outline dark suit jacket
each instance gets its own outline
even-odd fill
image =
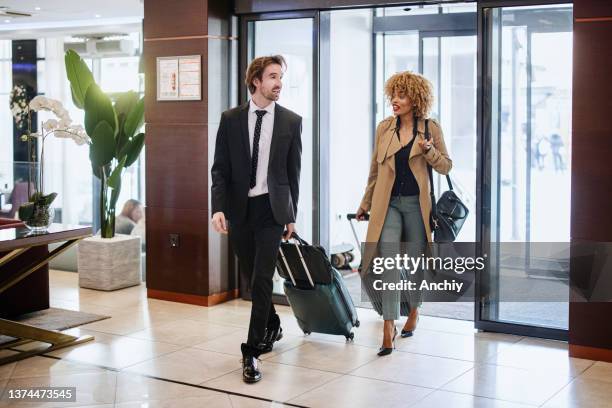
[[[223,112],[217,134],[213,166],[211,170],[212,180],[211,194],[212,214],[220,211],[233,223],[243,223],[246,219],[251,167],[251,153],[248,129],[248,118],[249,102],[240,106]],[[275,220],[282,225],[295,222],[299,193],[299,183],[301,164],[301,139],[302,117],[276,103],[274,114],[274,120],[267,179],[272,210]]]

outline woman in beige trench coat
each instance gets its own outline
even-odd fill
[[[440,174],[447,175],[453,164],[448,155],[440,125],[434,120],[428,120],[430,140],[425,140],[425,121],[433,103],[433,91],[431,83],[421,75],[406,71],[395,74],[387,80],[384,91],[393,109],[393,116],[382,120],[377,127],[375,144],[366,189],[357,213],[357,220],[363,220],[369,211],[370,215],[362,266],[362,271],[367,272],[381,242],[431,242],[430,216],[431,204],[427,164]],[[383,331],[383,344],[378,354],[382,356],[391,353],[396,332],[395,320],[399,318],[399,294],[383,290],[382,297],[383,317],[385,321]],[[402,330],[402,338],[411,336],[417,325],[419,300],[418,304],[411,304],[411,311]]]

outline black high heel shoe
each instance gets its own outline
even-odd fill
[[[402,329],[401,332],[400,336],[403,338],[405,338],[413,336],[413,330],[406,330]]]
[[[406,330],[402,328],[400,335],[402,339],[403,338],[412,337],[413,335],[414,329],[415,331],[416,330],[416,326],[418,323],[420,315],[418,313],[418,308],[417,310],[415,326],[413,329],[413,330]]]
[[[394,334],[392,340],[392,347],[389,348],[385,347],[380,347],[380,348],[377,354],[379,356],[385,356],[391,354],[393,350],[395,347],[395,339],[397,335],[397,329],[398,328],[394,327]]]

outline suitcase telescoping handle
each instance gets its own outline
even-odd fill
[[[357,213],[349,213],[348,215],[347,213],[347,218],[349,221],[352,232],[355,239],[355,241],[360,252],[361,252],[361,245],[360,241],[358,237],[352,221],[356,219],[357,219],[356,214]],[[369,214],[365,213],[367,214],[364,214],[364,219],[365,221],[369,221]]]
[[[311,286],[314,288],[315,286],[314,282],[312,278],[308,267],[305,261],[302,253],[300,249],[300,245],[308,245],[308,243],[297,235],[297,233],[293,232],[291,238],[295,239],[294,240],[294,244],[307,277]],[[291,279],[295,287],[296,284],[292,274],[291,270],[282,250],[282,246],[278,249],[280,249],[281,256],[283,260]]]
[[[281,257],[289,275],[292,282],[294,286],[296,286],[296,282],[294,278],[288,263],[285,256],[283,249],[282,251],[282,246],[278,248],[281,255]]]
[[[350,221],[357,218],[356,213],[348,213],[347,215],[347,219]],[[364,214],[364,220],[367,221],[368,221],[370,217],[368,213]]]

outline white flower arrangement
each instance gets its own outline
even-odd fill
[[[65,109],[60,101],[40,95],[35,97],[26,105],[25,109],[21,109],[21,104],[19,104],[20,109],[19,114],[20,120],[25,120],[27,124],[27,130],[21,137],[22,141],[27,142],[33,139],[39,139],[42,141],[39,170],[40,174],[38,180],[39,187],[38,192],[42,194],[44,191],[43,185],[44,157],[45,148],[44,143],[46,138],[52,134],[59,138],[68,138],[73,140],[77,145],[90,144],[91,140],[84,128],[80,125],[73,125],[68,111]],[[39,132],[31,132],[31,112],[38,112],[45,111],[52,112],[58,119],[52,118],[42,122]],[[14,106],[11,102],[11,110]]]
[[[29,105],[29,110],[34,111],[48,111],[53,113],[59,120],[51,118],[41,124],[42,133],[30,133],[22,136],[22,140],[27,140],[28,137],[35,137],[44,138],[52,133],[59,138],[71,138],[77,145],[90,144],[91,140],[81,125],[72,125],[72,120],[69,114],[60,101],[40,95],[32,99]]]

